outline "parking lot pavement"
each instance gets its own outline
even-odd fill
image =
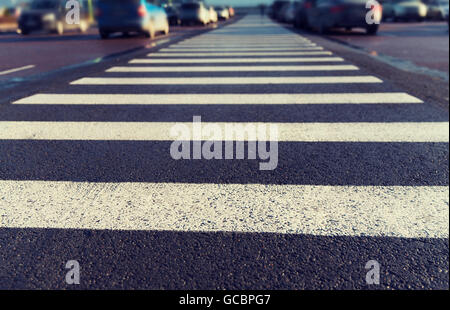
[[[381,59],[404,69],[418,72],[422,71],[438,77],[445,77],[448,81],[449,65],[449,43],[448,24],[444,22],[404,23],[391,23],[387,22],[381,24],[379,32],[377,36],[366,36],[362,30],[355,29],[351,32],[341,31],[333,31],[328,37],[362,49]],[[428,70],[427,69],[441,72],[441,74]]]
[[[0,236],[1,288],[72,288],[64,282],[67,260],[77,260],[81,267],[80,288],[201,289],[448,289],[448,241],[449,227],[448,198],[448,113],[395,85],[383,76],[375,75],[305,36],[298,35],[267,19],[249,15],[232,25],[170,45],[151,53],[145,52],[97,71],[91,70],[63,85],[55,85],[2,105],[0,111]],[[227,148],[226,126],[231,124],[270,129],[263,138],[238,138],[247,150],[241,160],[233,149],[226,161],[219,153]],[[381,266],[380,284],[368,284],[366,263],[374,260]],[[178,138],[189,143],[188,155],[176,160],[180,145],[173,149],[176,131],[184,135]],[[275,162],[274,170],[261,170],[261,163]],[[216,140],[218,144],[197,144],[201,140]],[[258,151],[252,151],[253,140],[258,140]],[[200,125],[206,130],[196,136]]]

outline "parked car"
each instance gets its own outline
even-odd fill
[[[209,10],[205,6],[203,2],[186,2],[181,5],[180,10],[180,18],[183,25],[195,24],[199,24],[206,25],[209,23]]]
[[[294,2],[290,2],[284,10],[282,21],[289,24],[293,24],[295,20],[297,7],[297,6],[301,4],[298,1]]]
[[[225,7],[228,9],[230,18],[235,16],[235,11],[233,7],[229,6]]]
[[[56,0],[34,0],[30,3],[29,8],[22,11],[18,19],[18,32],[24,35],[26,35],[34,31],[45,31],[55,33],[62,35],[67,30],[75,29],[84,32],[89,28],[89,18],[87,9],[80,1],[80,19],[79,23],[68,24],[66,20],[66,15],[69,13],[70,9],[66,9],[66,1]]]
[[[277,15],[282,7],[286,4],[290,2],[291,1],[281,0],[277,0],[273,2],[269,10],[269,16],[274,19],[276,19]]]
[[[96,16],[100,35],[102,39],[108,38],[112,33],[119,32],[126,34],[130,32],[136,32],[145,34],[148,38],[153,38],[160,32],[165,34],[169,34],[169,24],[166,12],[163,8],[153,4],[156,2],[149,0],[97,0],[96,5]]]
[[[230,18],[229,11],[226,7],[216,7],[215,10],[217,11],[219,20],[226,20]]]
[[[350,31],[353,28],[362,28],[366,29],[366,33],[370,35],[374,35],[377,33],[382,16],[382,10],[381,5],[374,8],[375,12],[374,18],[375,23],[369,25],[366,21],[366,16],[369,9],[366,8],[366,0],[318,0],[313,2],[312,7],[306,11],[308,27],[316,29],[321,33],[325,33],[332,28],[345,28]]]
[[[426,0],[428,1],[424,2],[427,6],[428,8],[427,15],[427,19],[434,20],[444,20],[444,18],[445,18],[441,9],[441,5],[445,5],[445,1],[448,7],[448,0]]]
[[[419,0],[401,0],[394,3],[394,17],[393,17],[395,21],[413,21],[411,20],[419,21],[423,21],[427,18],[428,9],[426,5]]]
[[[218,15],[215,9],[211,6],[209,9],[209,22],[212,23],[217,23],[218,21]]]
[[[315,5],[316,0],[300,0],[297,5],[295,13],[294,26],[298,28],[308,28],[309,23],[308,22],[308,10],[314,7]]]
[[[275,14],[275,19],[279,22],[284,22],[284,18],[286,10],[289,8],[290,4],[290,2],[286,2],[281,6]]]
[[[169,23],[169,25],[177,25],[181,24],[181,22],[178,9],[176,7],[172,6],[166,6],[165,9]]]
[[[441,0],[439,1],[441,13],[443,17],[447,22],[449,25],[449,1],[447,0]]]

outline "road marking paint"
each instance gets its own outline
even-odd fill
[[[181,52],[189,52],[193,53],[202,52],[216,52],[239,53],[247,52],[264,51],[274,51],[293,52],[300,51],[319,50],[323,50],[323,47],[306,47],[288,48],[290,49],[276,47],[260,48],[257,47],[253,48],[245,48],[247,47],[241,48],[180,48],[176,47],[172,48],[164,48],[159,51],[163,52],[172,52],[176,53]]]
[[[211,53],[159,53],[161,52],[155,53],[150,53],[146,56],[151,57],[177,57],[175,58],[182,57],[206,57],[227,56],[233,57],[236,56],[243,56],[247,57],[260,56],[270,56],[268,55],[277,56],[296,56],[319,55],[332,55],[332,52],[326,51],[301,51],[299,52],[262,52],[230,53],[225,52]]]
[[[371,83],[381,83],[383,81],[373,76],[315,76],[313,77],[193,77],[187,78],[183,77],[157,78],[142,78],[138,77],[134,78],[83,78],[69,83],[72,85],[245,85],[268,84],[326,84]]]
[[[228,58],[206,59],[134,59],[128,62],[134,64],[163,64],[184,63],[188,64],[195,63],[260,63],[268,62],[273,63],[287,63],[310,62],[343,62],[344,60],[339,57],[300,57],[296,58]]]
[[[21,71],[33,68],[36,66],[34,65],[28,65],[26,66],[25,66],[17,68],[7,70],[3,71],[0,72],[0,76],[3,75],[5,75],[13,73],[20,71]]]
[[[195,67],[191,66],[185,67],[159,67],[147,66],[141,67],[133,66],[113,67],[105,71],[107,72],[237,72],[250,71],[248,72],[257,71],[328,71],[346,71],[359,70],[358,67],[351,65],[307,65],[305,66],[201,66]]]
[[[15,101],[14,104],[65,105],[63,104],[77,105],[202,105],[221,104],[226,105],[241,104],[270,105],[293,104],[420,104],[424,101],[405,93],[335,93],[323,94],[319,94],[38,94]]]
[[[278,141],[283,142],[440,142],[449,143],[449,122],[421,122],[399,123],[211,123],[203,122],[204,126],[208,125],[219,126],[225,133],[227,126],[263,126],[268,129],[277,125],[278,131]],[[172,141],[178,138],[170,135],[171,129],[176,125],[184,125],[192,131],[192,122],[179,123],[171,122],[43,122],[8,121],[0,123],[0,140],[110,140],[133,141]],[[245,134],[241,137],[231,137],[229,141],[246,141],[250,138]],[[204,135],[201,140],[208,140],[210,136]]]
[[[318,45],[310,43],[312,44],[289,44],[285,45],[281,44],[237,44],[233,45],[229,44],[206,44],[202,45],[198,44],[175,44],[170,47],[177,48],[195,48],[193,49],[200,48],[220,48],[224,49],[227,48],[231,49],[238,48],[270,48],[274,47],[290,49],[289,48],[313,47],[315,47]]]
[[[333,186],[234,184],[131,183],[102,183],[43,181],[0,181],[0,215],[2,228],[88,229],[103,230],[181,231],[271,233],[329,236],[382,236],[406,238],[449,238],[449,188],[444,186],[416,187],[406,186]]]

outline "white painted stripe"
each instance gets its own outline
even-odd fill
[[[326,84],[371,83],[382,83],[382,80],[372,76],[315,76],[311,77],[193,77],[187,78],[183,77],[157,78],[142,78],[138,77],[134,78],[82,78],[71,83],[71,85],[237,85],[276,84]]]
[[[405,93],[321,93],[319,94],[38,94],[18,100],[12,104],[35,104],[60,105],[64,104],[79,105],[199,105],[222,104],[228,105],[237,104],[255,104],[260,105],[267,104],[271,105],[292,104],[419,104],[423,102],[419,99]]]
[[[175,58],[184,57],[207,57],[228,56],[232,57],[237,56],[244,56],[248,57],[259,56],[300,56],[323,55],[332,55],[332,52],[326,51],[301,51],[299,52],[264,52],[230,53],[226,52],[208,53],[150,53],[146,56],[151,57],[177,57]]]
[[[247,47],[241,48],[181,48],[175,47],[171,48],[166,48],[159,50],[162,52],[175,52],[173,53],[182,52],[189,52],[193,53],[202,52],[216,52],[239,53],[247,52],[262,51],[273,51],[294,52],[299,51],[320,50],[324,49],[321,47],[307,47],[287,48],[289,49],[276,47],[262,48],[254,47],[256,48],[245,48]]]
[[[237,44],[233,45],[229,44],[201,44],[203,45],[197,44],[174,44],[176,45],[172,45],[172,47],[177,48],[192,48],[196,49],[201,48],[223,48],[223,49],[227,48],[231,49],[238,48],[254,48],[252,49],[259,48],[274,48],[272,47],[284,48],[288,49],[291,48],[314,47],[318,46],[315,44],[290,44],[286,45],[280,44]]]
[[[0,181],[0,215],[2,228],[36,228],[112,230],[232,232],[299,234],[326,236],[382,236],[408,238],[449,238],[449,188],[444,186],[422,187],[398,186],[319,186],[297,185],[221,184],[131,183],[97,183],[42,181]]]
[[[258,40],[236,39],[231,40],[228,39],[224,40],[207,40],[185,41],[177,43],[177,45],[273,45],[271,46],[281,45],[304,44],[308,45],[313,43],[309,41],[289,40],[274,40],[262,41]]]
[[[305,66],[201,66],[195,67],[191,66],[185,67],[180,66],[164,67],[145,66],[143,67],[130,66],[124,67],[113,67],[105,71],[107,72],[239,72],[248,71],[252,72],[256,71],[260,71],[264,72],[269,71],[350,71],[359,70],[358,67],[351,65],[307,65]]]
[[[13,73],[20,71],[21,71],[33,68],[36,66],[34,65],[28,65],[26,66],[25,66],[17,68],[7,70],[3,71],[0,72],[0,76],[3,75],[5,75]]]
[[[196,63],[262,63],[266,62],[277,63],[287,63],[310,62],[340,62],[345,61],[339,57],[299,57],[297,58],[228,58],[206,59],[135,59],[128,62],[134,64],[136,63],[141,64],[145,63],[152,64],[187,63],[185,64]]]
[[[201,126],[211,125],[221,127],[222,133],[227,132],[226,128],[233,126],[242,130],[242,126],[263,126],[269,131],[270,127],[278,129],[278,141],[283,142],[422,142],[449,142],[449,122],[417,123],[277,123],[205,123]],[[192,132],[192,122],[181,123],[169,122],[27,122],[23,121],[15,122],[0,122],[0,140],[108,140],[141,141],[172,141],[179,138],[170,134],[172,128],[176,125],[184,125]],[[246,133],[241,137],[222,138],[232,141],[245,141],[250,140]],[[208,140],[210,136],[204,135],[201,140]]]

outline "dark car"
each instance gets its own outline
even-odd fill
[[[226,20],[230,18],[229,10],[225,7],[215,7],[215,9],[218,15],[218,19],[221,20]]]
[[[308,10],[309,10],[315,6],[315,4],[316,0],[300,0],[296,8],[294,22],[294,26],[298,28],[307,28],[309,24],[307,18],[308,20]]]
[[[96,14],[100,36],[104,39],[108,38],[111,33],[117,32],[121,32],[125,34],[132,32],[144,33],[147,37],[154,38],[157,33],[161,32],[165,34],[169,34],[169,24],[165,10],[157,5],[157,1],[147,0],[97,0],[96,5]]]
[[[202,2],[185,2],[180,7],[180,18],[183,25],[195,24],[199,24],[206,25],[209,23],[209,11]]]
[[[179,15],[179,11],[176,7],[172,6],[169,6],[165,8],[165,9],[170,26],[171,25],[177,25],[181,24],[180,16]]]
[[[290,2],[291,1],[277,0],[272,3],[272,4],[269,11],[269,16],[275,20],[279,12],[282,7]]]
[[[448,7],[448,0],[424,0],[423,2],[427,5],[428,9],[427,14],[427,19],[433,20],[437,20],[441,21],[445,19],[441,7],[442,4],[446,2],[446,3]]]
[[[381,6],[378,6],[371,8],[366,8],[367,0],[316,0],[311,8],[307,10],[306,19],[309,27],[317,30],[321,33],[325,33],[332,28],[345,28],[350,31],[353,28],[362,28],[366,29],[367,34],[373,35],[377,33],[382,16]],[[375,14],[374,15],[375,23],[368,24],[366,20],[366,15],[372,8]]]
[[[43,31],[55,33],[62,35],[65,30],[75,29],[84,32],[89,28],[89,20],[88,11],[83,1],[79,1],[80,9],[80,22],[70,23],[65,19],[67,15],[73,16],[70,13],[72,7],[66,9],[66,1],[60,0],[33,0],[30,4],[28,8],[22,11],[18,20],[18,32],[24,35],[26,35],[34,31]]]

